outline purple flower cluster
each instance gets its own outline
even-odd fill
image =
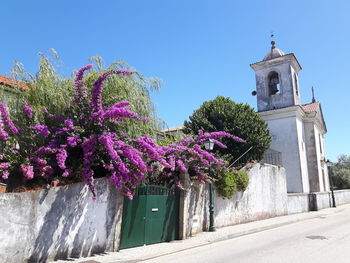
[[[6,179],[4,180],[8,179],[9,175],[9,173],[8,169],[10,168],[11,164],[10,162],[4,162],[0,163],[0,171],[2,174],[2,179]]]
[[[229,138],[237,142],[241,142],[241,143],[245,142],[245,140],[237,136],[231,134],[227,132],[221,131],[208,133],[206,132],[200,131],[199,130],[198,135],[196,142],[199,144],[200,144],[204,143],[207,139],[211,139],[215,140],[214,143],[219,141],[216,140],[218,139],[225,138]],[[219,147],[223,147],[222,143]]]
[[[10,138],[7,132],[1,128],[0,129],[0,141],[6,141],[10,139]]]
[[[70,147],[76,147],[78,145],[79,141],[79,136],[68,136],[67,139],[67,145]]]
[[[66,150],[62,148],[63,149],[59,149],[56,155],[57,164],[60,169],[65,170],[66,168],[65,162],[68,156],[67,152]]]
[[[103,73],[99,75],[98,79],[94,82],[93,87],[91,91],[91,109],[93,113],[101,115],[103,113],[102,98],[103,85],[106,80],[113,74],[127,76],[133,74],[134,72],[130,70],[124,69],[118,69],[120,70],[112,71],[108,71]],[[126,106],[122,106],[124,102],[121,102],[121,106],[119,106],[115,105],[111,107],[114,109]]]
[[[84,102],[84,100],[87,95],[87,87],[83,85],[82,84],[84,80],[84,72],[92,68],[92,66],[93,65],[89,64],[78,70],[77,74],[76,75],[74,83],[73,88],[75,92],[75,101],[73,102],[79,103]]]
[[[112,107],[105,111],[102,115],[102,119],[114,119],[118,120],[119,119],[131,118],[139,120],[140,119],[133,111],[123,108],[124,107],[119,107],[115,105],[112,106]]]
[[[29,180],[34,178],[34,175],[33,166],[28,164],[22,164],[20,165],[20,169],[22,173],[22,174],[25,178]]]
[[[25,104],[22,106],[22,107],[25,113],[28,118],[32,118],[33,116],[33,110],[29,105]]]
[[[94,114],[103,110],[102,102],[102,98],[103,84],[106,79],[114,72],[111,71],[107,71],[109,72],[105,72],[99,75],[98,79],[94,82],[93,87],[91,91],[91,109]]]
[[[12,121],[10,117],[9,113],[6,107],[3,103],[0,103],[0,111],[2,122],[2,123],[7,131],[13,134],[19,134],[19,131]]]
[[[50,133],[50,131],[49,131],[47,126],[45,125],[35,125],[35,126],[31,128],[34,130],[38,133],[38,135],[45,137],[47,137]]]

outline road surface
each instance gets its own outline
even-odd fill
[[[187,263],[191,262],[196,263],[224,263],[228,262],[243,263],[292,263],[334,263],[350,263],[350,208],[344,209],[337,213],[288,225],[265,231],[199,247],[145,261],[145,263]]]

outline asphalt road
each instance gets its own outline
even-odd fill
[[[350,263],[350,208],[344,208],[338,213],[332,214],[318,218],[312,219],[241,237],[211,244],[156,258],[151,260],[143,261],[149,263],[186,263],[190,262],[207,263],[224,263],[228,262],[243,263],[258,263],[262,262],[271,263],[293,263],[334,263]]]

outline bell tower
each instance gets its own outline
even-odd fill
[[[271,49],[263,59],[262,61],[250,65],[255,72],[256,80],[256,93],[254,92],[257,96],[257,106],[258,112],[267,111],[296,105],[300,105],[300,97],[298,73],[301,69],[301,66],[293,53],[287,54],[275,47],[275,41],[271,41]]]

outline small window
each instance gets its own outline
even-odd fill
[[[319,144],[320,152],[322,155],[322,145],[321,136],[319,133]]]
[[[270,72],[268,79],[269,91],[269,95],[275,95],[280,93],[280,83],[279,76],[277,72],[273,71],[274,72]]]
[[[298,86],[298,81],[296,73],[294,73],[294,82],[296,94],[298,96],[299,95]]]

